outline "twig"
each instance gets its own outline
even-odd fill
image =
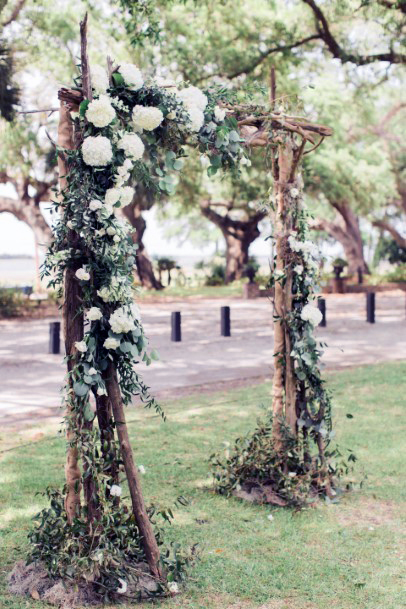
[[[27,114],[38,113],[49,112],[51,115],[54,111],[55,112],[59,111],[59,108],[50,108],[46,109],[39,109],[35,110],[19,111],[16,113],[21,114]]]
[[[304,152],[303,155],[309,154],[310,153],[314,151],[321,145],[325,138],[325,136],[322,136],[317,144],[310,149]]]
[[[92,100],[92,94],[91,79],[88,56],[87,51],[87,23],[88,15],[86,12],[84,19],[80,23],[81,51],[81,61],[82,83],[82,88],[84,97],[89,100]]]

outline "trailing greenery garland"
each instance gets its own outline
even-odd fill
[[[78,353],[67,379],[64,396],[67,407],[66,425],[70,432],[70,442],[77,446],[83,466],[82,482],[92,481],[96,515],[95,522],[89,525],[86,505],[70,526],[63,505],[64,493],[48,490],[51,507],[37,515],[37,526],[30,536],[33,548],[29,559],[43,561],[51,575],[78,582],[91,581],[106,599],[127,591],[128,584],[139,576],[138,565],[145,561],[138,530],[125,504],[119,500],[122,490],[117,477],[121,462],[118,443],[111,437],[106,441],[98,427],[90,425],[96,416],[90,397],[107,395],[103,373],[112,363],[116,371],[124,404],[129,404],[134,396],[139,396],[145,406],[165,415],[134,367],[140,360],[148,364],[157,357],[154,351],[149,351],[134,293],[133,276],[136,252],[130,236],[131,227],[120,214],[120,209],[131,202],[135,194],[133,186],[138,183],[154,194],[171,194],[174,190],[178,172],[182,169],[187,145],[197,146],[204,157],[210,176],[222,168],[233,168],[246,161],[236,123],[217,102],[225,97],[225,91],[203,92],[196,88],[161,84],[155,79],[146,83],[137,67],[131,64],[123,64],[109,76],[100,66],[92,69],[93,101],[83,100],[77,113],[72,113],[76,147],[72,150],[57,150],[67,165],[66,185],[54,207],[60,216],[54,228],[54,238],[43,267],[43,275],[50,278],[49,285],[61,290],[66,269],[73,269],[81,287],[81,311],[86,321],[84,339],[75,343]],[[181,578],[185,560],[178,551],[177,546],[163,547],[162,536],[158,530],[157,537],[170,592],[176,592],[176,581]],[[171,511],[163,511],[161,515],[168,520]],[[162,583],[156,592],[165,592]]]

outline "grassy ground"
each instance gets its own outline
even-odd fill
[[[258,413],[258,405],[268,400],[269,384],[223,393],[194,396],[167,404],[168,423],[164,424],[145,411],[129,411],[130,428],[138,462],[145,466],[144,487],[148,500],[169,506],[180,493],[188,498],[191,505],[175,511],[176,519],[166,534],[186,546],[199,543],[200,559],[191,572],[187,586],[182,595],[156,604],[158,608],[202,609],[399,609],[403,606],[402,577],[406,560],[406,549],[402,540],[405,524],[401,517],[406,504],[406,490],[402,480],[405,453],[404,432],[401,427],[406,393],[406,363],[395,363],[343,371],[328,375],[329,386],[334,392],[336,427],[340,445],[354,449],[359,458],[358,480],[367,475],[365,487],[348,495],[337,505],[322,505],[296,514],[282,509],[273,509],[274,521],[268,521],[269,508],[250,505],[215,495],[207,489],[208,476],[207,457],[225,442],[251,429]],[[34,495],[48,484],[59,485],[63,478],[64,443],[61,438],[47,436],[35,444],[1,454],[0,479],[0,571],[2,587],[7,572],[17,557],[22,557],[27,546],[26,535],[30,525],[30,517],[43,506],[42,498]],[[0,589],[0,608],[7,609],[40,608],[42,604],[9,596],[4,587]]]
[[[243,284],[247,281],[237,281],[227,285],[213,286],[206,286],[202,285],[193,287],[185,286],[185,287],[173,285],[159,291],[140,288],[139,300],[147,301],[172,300],[198,299],[196,298],[204,299],[219,298],[242,297],[243,291]]]

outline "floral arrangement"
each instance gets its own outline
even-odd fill
[[[43,560],[52,575],[77,582],[92,581],[107,599],[126,592],[128,582],[137,580],[137,565],[145,559],[136,526],[121,500],[122,488],[120,481],[120,446],[114,438],[114,425],[105,430],[91,424],[96,417],[92,396],[98,399],[107,396],[106,371],[113,367],[116,372],[123,402],[128,405],[136,394],[149,407],[164,415],[133,365],[143,360],[147,365],[158,356],[149,350],[138,307],[134,302],[133,276],[136,251],[130,236],[131,228],[120,212],[136,195],[136,187],[138,183],[155,195],[174,192],[178,172],[182,169],[188,145],[197,147],[208,161],[207,171],[211,176],[221,168],[238,168],[239,162],[246,162],[236,121],[220,106],[224,93],[206,92],[190,85],[179,89],[153,79],[146,81],[138,68],[131,64],[122,64],[109,73],[100,66],[91,68],[92,99],[83,99],[77,112],[71,112],[75,141],[75,149],[57,149],[67,167],[66,183],[55,206],[59,214],[54,237],[43,267],[43,275],[50,278],[49,285],[62,290],[65,273],[70,269],[79,284],[81,307],[75,314],[85,316],[84,338],[75,342],[76,355],[66,357],[70,363],[64,397],[67,407],[66,423],[70,445],[74,444],[84,465],[81,482],[84,488],[91,482],[92,497],[71,524],[65,519],[63,507],[63,493],[48,491],[52,506],[38,515],[38,525],[31,535],[32,545],[31,560]],[[162,549],[161,556],[166,582],[160,581],[156,593],[174,593],[185,562],[176,547]],[[94,521],[89,526],[89,510],[94,509]],[[164,544],[158,528],[156,535],[158,545]],[[117,525],[121,531],[119,537],[115,532]],[[154,510],[150,508],[148,516],[152,518]]]

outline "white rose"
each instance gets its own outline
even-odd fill
[[[198,87],[190,86],[176,93],[177,96],[183,103],[188,110],[192,108],[197,108],[203,112],[207,106],[208,100],[206,96]]]
[[[110,495],[120,497],[122,493],[122,488],[118,485],[113,484],[110,489]]]
[[[82,146],[82,154],[84,162],[88,165],[99,167],[108,165],[111,162],[113,154],[110,141],[107,137],[101,136],[90,136],[84,139]]]
[[[85,353],[87,350],[87,346],[85,341],[83,340],[81,341],[77,341],[74,343],[77,350],[83,353]]]
[[[97,370],[93,367],[91,367],[88,371],[88,375],[95,375],[97,374]]]
[[[172,120],[176,118],[176,111],[171,111],[171,112],[167,114],[167,119]]]
[[[196,107],[192,108],[188,108],[189,119],[189,123],[188,125],[191,131],[196,132],[200,131],[204,123],[204,116],[203,111]]]
[[[296,265],[293,270],[294,270],[295,274],[300,275],[303,273],[304,269],[302,265]]]
[[[97,230],[95,233],[95,234],[97,237],[101,237],[105,235],[106,234],[106,230],[104,228]]]
[[[110,315],[109,319],[109,323],[113,332],[117,334],[125,334],[134,329],[135,325],[134,323],[134,319],[132,316],[132,310],[129,311],[127,307],[120,307],[114,311],[114,313]]]
[[[106,204],[106,205],[111,206],[118,202],[120,198],[121,193],[121,189],[117,188],[110,188],[106,191],[104,200]]]
[[[155,107],[145,107],[140,105],[136,105],[133,109],[132,118],[134,125],[138,128],[143,129],[147,131],[151,131],[157,128],[162,122],[164,117],[160,109]]]
[[[110,236],[112,236],[116,234],[116,229],[114,227],[110,226],[106,229],[107,234]]]
[[[139,69],[134,64],[126,63],[122,63],[119,68],[119,72],[123,78],[125,82],[131,90],[135,91],[139,89],[143,86],[144,82],[142,75]]]
[[[214,114],[216,121],[221,122],[225,119],[226,115],[226,110],[218,106],[216,106],[214,110]]]
[[[89,202],[89,208],[91,211],[95,211],[101,208],[102,206],[102,205],[101,201],[95,199]]]
[[[303,308],[301,312],[301,317],[304,321],[308,321],[314,326],[318,325],[322,319],[322,314],[319,309],[310,304],[306,304]]]
[[[103,315],[102,311],[97,307],[91,307],[87,313],[86,314],[86,318],[90,321],[95,321],[101,319]]]
[[[133,188],[128,186],[125,186],[121,188],[120,201],[123,207],[131,203],[133,199],[134,195],[134,191],[135,192]]]
[[[112,205],[110,204],[104,204],[102,208],[99,211],[99,219],[103,220],[107,219],[113,215],[114,213],[114,209]]]
[[[107,393],[106,389],[102,387],[98,387],[97,391],[97,395],[101,396],[106,395],[107,395]]]
[[[102,66],[98,65],[94,65],[91,69],[91,80],[92,88],[98,93],[105,93],[109,86],[109,81],[108,76],[106,70]]]
[[[143,143],[140,137],[136,134],[125,134],[120,140],[117,145],[119,149],[123,149],[127,157],[131,157],[135,160],[141,159],[144,153],[145,148]]]
[[[76,276],[79,280],[88,281],[90,278],[90,274],[82,267],[77,270],[75,274]]]
[[[109,97],[105,95],[101,95],[98,99],[91,101],[87,108],[86,112],[86,116],[87,120],[95,126],[99,128],[105,127],[111,123],[114,119],[116,115],[115,111],[112,105],[111,105]]]
[[[114,338],[108,338],[104,341],[103,345],[106,349],[110,349],[114,350],[118,348],[120,344],[120,341]]]
[[[114,235],[113,240],[115,243],[119,243],[121,240],[120,236],[118,235]]]

